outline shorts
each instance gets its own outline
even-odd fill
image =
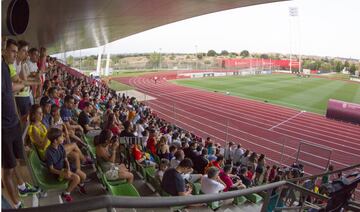
[[[23,145],[22,138],[22,134],[20,124],[19,122],[16,126],[8,129],[2,128],[2,139],[1,143],[2,149],[2,168],[7,169],[11,169],[16,167],[17,163],[16,164],[16,159],[24,159]]]
[[[28,97],[15,97],[16,103],[21,117],[22,116],[27,115],[30,109],[31,105],[31,103],[30,96],[26,96]]]
[[[116,168],[118,167],[114,168],[113,168],[107,171],[105,174],[106,179],[110,181],[117,180],[119,179],[119,170]]]

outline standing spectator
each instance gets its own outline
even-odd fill
[[[181,174],[185,174],[190,173],[194,170],[192,169],[193,165],[192,161],[189,159],[185,158],[185,159],[181,161],[179,165],[175,168],[170,168],[166,170],[163,176],[163,179],[161,183],[161,186],[164,191],[173,196],[186,196],[191,195],[192,189],[191,187],[187,186],[186,185],[185,181]]]
[[[244,153],[244,151],[241,146],[241,144],[238,144],[237,147],[234,152],[233,164],[238,164],[240,163],[240,159],[241,159]]]
[[[30,85],[39,85],[39,81],[38,83],[35,78],[31,77],[30,78],[30,73],[29,68],[26,62],[28,55],[27,50],[28,52],[28,43],[25,41],[20,40],[19,42],[18,40],[18,45],[19,49],[16,60],[14,64],[18,78],[20,79],[25,86],[21,91],[15,94],[15,98],[21,120],[24,123],[26,123],[27,118],[29,110],[31,106],[31,96]]]
[[[268,178],[268,182],[272,183],[275,178],[275,177],[277,174],[277,168],[279,168],[275,165],[273,165],[270,171]]]
[[[321,184],[326,184],[330,182],[331,182],[330,175],[325,175],[322,177]],[[332,172],[334,170],[334,166],[330,164],[326,171],[324,172]]]
[[[1,73],[2,72],[1,82],[2,89],[2,133],[2,142],[1,140],[2,154],[3,182],[5,187],[8,191],[15,208],[21,208],[22,204],[18,195],[26,196],[28,194],[38,192],[29,184],[24,182],[19,172],[17,172],[16,167],[18,164],[17,159],[24,159],[23,150],[23,145],[21,135],[22,134],[21,130],[20,121],[17,116],[15,104],[13,98],[13,92],[19,92],[24,86],[23,84],[14,82],[11,81],[9,64],[13,64],[18,50],[16,41],[9,39],[6,42],[5,48],[3,52],[2,65]],[[17,180],[19,192],[15,188],[14,180]]]
[[[248,156],[250,152],[249,150],[246,150],[241,159],[240,158],[240,162],[241,166],[247,166],[248,164],[249,157]]]
[[[34,48],[32,48],[28,51],[29,57],[28,61],[27,59],[27,64],[29,68],[31,78],[32,77],[34,77],[40,81],[40,77],[37,65],[37,62],[39,58],[39,53],[38,49]],[[33,84],[32,89],[34,96],[35,99],[39,97],[40,97],[40,86],[36,85],[34,85]]]
[[[208,169],[207,175],[202,176],[201,181],[201,191],[205,194],[214,194],[224,190],[226,186],[226,184],[220,179],[219,174],[219,169],[215,168],[216,167],[212,167]]]

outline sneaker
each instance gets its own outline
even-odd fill
[[[25,187],[27,187],[23,190],[20,190],[19,188],[19,196],[24,197],[25,197],[32,194],[36,194],[40,192],[40,189],[31,185],[32,184],[26,183],[25,182]]]
[[[80,195],[81,194],[87,194],[86,190],[85,190],[84,186],[78,185]]]
[[[73,200],[73,199],[70,194],[68,194],[62,193],[61,196],[64,202],[72,202]]]

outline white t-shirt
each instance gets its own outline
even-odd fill
[[[170,162],[170,167],[172,168],[176,168],[180,163],[181,162],[175,159],[177,158],[173,158]]]
[[[142,133],[144,132],[144,129],[142,125],[140,124],[138,124],[137,127],[137,131],[138,137],[143,137]]]
[[[225,186],[219,182],[215,180],[208,178],[208,176],[206,175],[204,175],[201,180],[201,191],[206,194],[211,194],[218,193],[226,188],[225,187]]]
[[[38,72],[38,70],[37,63],[33,63],[30,59],[28,60],[27,61],[27,62],[29,69],[31,73],[36,72],[34,73]]]
[[[241,148],[237,148],[234,153],[234,155],[233,162],[235,163],[240,162],[240,160],[243,154],[244,154],[244,150]]]

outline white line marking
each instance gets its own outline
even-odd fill
[[[305,112],[306,111],[302,111],[298,113],[282,122],[278,123],[279,124],[272,126],[274,127],[269,128],[269,130],[271,130],[289,121],[295,118]]]

